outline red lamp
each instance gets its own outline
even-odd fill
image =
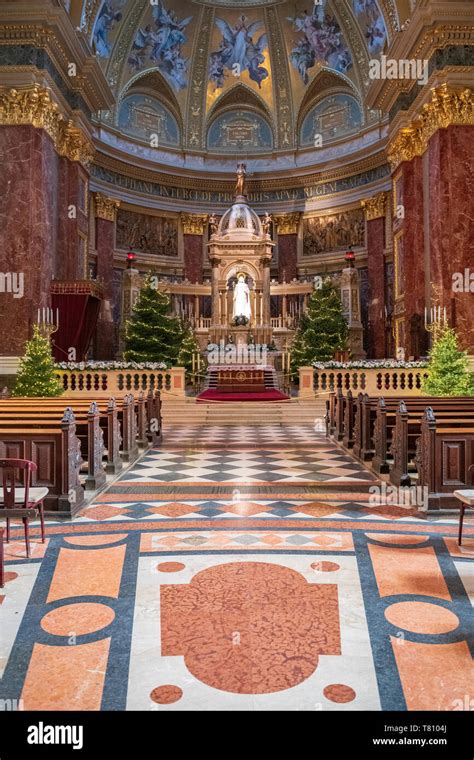
[[[132,251],[131,247],[129,251],[127,254],[127,268],[133,268],[133,266],[136,260],[136,254]]]
[[[352,249],[352,246],[349,246],[349,248],[345,255],[345,260],[349,265],[352,269],[353,265],[354,267],[355,255]]]

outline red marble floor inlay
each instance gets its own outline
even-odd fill
[[[74,635],[79,636],[97,631],[109,625],[115,619],[115,612],[105,604],[89,602],[67,604],[51,611],[44,616],[41,621],[41,627],[47,632],[53,635],[62,636],[69,636]]]
[[[161,572],[169,573],[178,572],[185,569],[185,564],[178,562],[164,562],[157,565],[157,570]]]
[[[323,572],[334,572],[339,570],[341,566],[336,563],[328,561],[322,561],[320,562],[316,562],[311,564],[311,568],[316,571]]]
[[[256,694],[270,693],[290,688],[306,680],[317,668],[319,655],[341,655],[337,585],[330,584],[311,584],[298,572],[289,568],[265,562],[236,562],[219,565],[197,573],[189,584],[161,586],[162,656],[183,656],[188,669],[196,678],[212,687],[233,693]]]
[[[152,701],[159,704],[170,704],[179,701],[183,695],[182,689],[176,686],[170,685],[165,685],[153,689],[150,695]]]
[[[389,622],[400,628],[411,632],[428,635],[442,634],[455,630],[459,624],[459,619],[454,613],[440,605],[426,602],[410,601],[394,603],[385,612],[385,616]]]
[[[347,703],[352,701],[356,698],[356,693],[352,688],[342,684],[333,684],[326,687],[323,691],[324,696],[330,701],[336,703]]]

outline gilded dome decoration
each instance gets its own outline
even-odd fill
[[[158,128],[147,130],[158,134],[160,150],[180,148],[186,151],[207,151],[229,157],[266,155],[300,148],[310,152],[315,146],[314,133],[317,127],[326,142],[352,138],[380,117],[364,107],[364,95],[368,85],[369,59],[384,52],[393,31],[396,12],[388,13],[392,0],[322,0],[317,4],[310,0],[157,0],[155,5],[143,0],[104,0],[94,5],[94,17],[88,21],[93,47],[117,99],[116,107],[102,118],[103,123],[140,142],[148,139],[146,124],[156,123]],[[155,90],[140,93],[140,78],[154,74],[156,81]],[[338,79],[338,85],[324,89],[323,71]],[[173,107],[170,114],[168,90],[173,92]],[[127,95],[128,109],[120,105]],[[318,163],[320,157],[316,153],[313,163]],[[319,109],[309,113],[313,106]]]

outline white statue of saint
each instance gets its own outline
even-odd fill
[[[234,296],[233,301],[234,305],[233,312],[233,317],[245,316],[250,321],[251,316],[250,293],[248,285],[246,284],[244,274],[239,274],[237,282],[234,287]]]

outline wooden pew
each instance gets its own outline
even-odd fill
[[[33,486],[45,486],[50,490],[45,500],[45,510],[71,516],[80,510],[84,502],[84,490],[81,485],[79,477],[81,462],[80,441],[76,434],[76,425],[73,411],[69,406],[64,412],[62,419],[54,424],[48,421],[46,426],[38,427],[22,424],[10,427],[1,423],[0,430],[0,457],[5,458],[15,458],[28,459],[36,463],[38,469],[33,478]]]
[[[87,490],[96,490],[104,485],[106,481],[106,473],[102,461],[105,448],[104,441],[104,431],[100,425],[100,412],[96,403],[92,402],[86,411],[75,413],[76,435],[80,440],[83,459],[87,461],[88,466],[85,486]],[[26,411],[23,406],[6,409],[0,406],[0,431],[6,427],[10,429],[26,427],[39,428],[55,424],[61,417],[60,413],[52,407],[43,408],[41,405],[34,410]]]
[[[459,503],[454,494],[455,490],[472,487],[474,480],[474,424],[463,424],[459,419],[459,425],[455,427],[438,423],[432,408],[428,406],[421,421],[421,433],[417,442],[415,462],[418,474],[418,485],[427,489],[428,495],[428,504],[430,509],[454,508],[459,510]]]

